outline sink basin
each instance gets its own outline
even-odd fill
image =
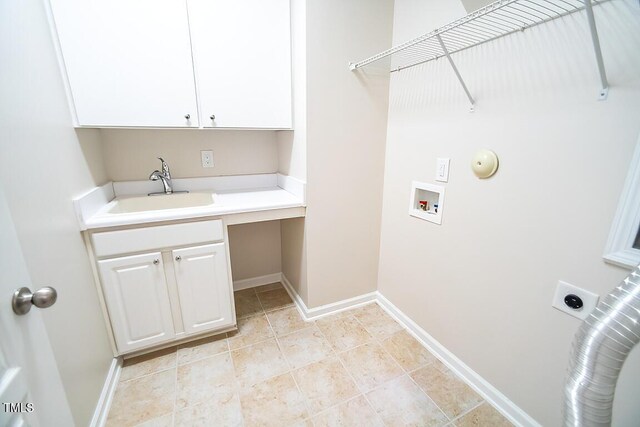
[[[114,204],[107,212],[111,214],[129,213],[173,209],[203,207],[215,204],[215,198],[214,193],[198,192],[192,193],[179,193],[167,195],[129,197],[125,198],[117,199]]]

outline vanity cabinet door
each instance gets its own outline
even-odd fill
[[[172,252],[181,310],[185,331],[188,334],[196,333],[213,329],[218,329],[235,324],[235,320],[232,302],[232,287],[229,276],[226,248],[224,243],[213,244],[174,250]]]
[[[288,0],[187,0],[193,52],[193,56],[203,127],[288,129],[292,127],[290,6]]]
[[[117,126],[144,127],[198,127],[198,117],[188,22],[187,9],[183,0],[50,0],[62,56],[79,125],[100,127]]]
[[[171,309],[161,253],[156,252],[139,255],[128,256],[103,260],[98,262],[99,271],[101,276],[104,297],[118,350],[122,353],[164,342],[174,339],[175,335]]]

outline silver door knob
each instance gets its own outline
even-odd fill
[[[159,259],[154,259],[153,262],[154,265],[158,265],[159,263]]]
[[[32,293],[30,289],[26,287],[21,287],[14,292],[12,300],[12,307],[14,312],[19,315],[23,315],[29,312],[32,305],[34,305],[39,308],[47,308],[53,305],[57,299],[57,291],[51,287],[44,287]]]
[[[190,114],[187,114],[184,116],[186,120],[190,120]]]
[[[211,115],[210,118],[212,121],[215,120],[215,115]]]
[[[182,257],[181,259],[181,256],[176,256],[175,259],[177,261],[181,261]]]

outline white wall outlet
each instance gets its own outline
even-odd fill
[[[583,320],[586,319],[596,306],[600,297],[594,293],[559,280],[552,303],[553,307],[568,314]],[[581,307],[577,308],[572,308],[571,305],[575,306],[580,304],[581,300]],[[573,296],[578,297],[580,301],[577,301]]]
[[[213,151],[209,150],[205,150],[207,151],[201,151],[201,159],[202,167],[205,168],[209,168],[214,167],[213,156]]]
[[[436,176],[435,180],[442,182],[448,182],[449,172],[450,158],[438,158],[437,161]]]

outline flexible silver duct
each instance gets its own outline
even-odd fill
[[[611,425],[612,408],[616,384],[622,366],[631,350],[640,339],[640,267],[638,265],[626,279],[600,302],[591,314],[582,324],[574,339],[570,359],[568,377],[565,384],[565,396],[563,408],[564,426],[585,427]]]

